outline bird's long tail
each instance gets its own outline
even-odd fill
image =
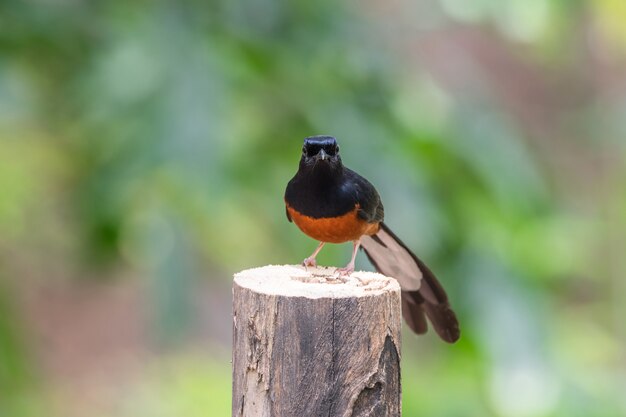
[[[438,334],[445,342],[454,343],[460,336],[459,324],[454,312],[450,307],[446,293],[430,269],[414,254],[405,245],[384,223],[380,223],[380,229],[377,234],[370,236],[364,236],[361,240],[361,245],[366,254],[378,272],[397,279],[401,287],[402,310],[403,316],[409,327],[418,334],[424,334],[427,330],[426,316]]]

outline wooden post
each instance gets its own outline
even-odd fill
[[[333,268],[307,268],[296,266],[268,266],[240,272],[235,275],[233,290],[233,386],[232,417],[399,417],[401,412],[400,379],[400,336],[401,322],[400,289],[395,280],[376,273],[356,272],[349,277],[339,277]]]

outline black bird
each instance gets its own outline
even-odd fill
[[[353,242],[352,258],[346,267],[337,269],[344,275],[354,272],[354,264],[358,248],[362,248],[378,272],[396,278],[401,287],[402,309],[403,316],[409,327],[418,335],[427,332],[426,316],[437,333],[445,342],[454,343],[460,336],[459,325],[455,314],[449,304],[446,293],[432,272],[384,223],[384,208],[377,190],[369,181],[343,165],[336,139],[330,136],[313,136],[305,138],[298,172],[288,183],[285,193],[286,212],[288,220],[295,223],[304,233],[320,242],[313,254],[302,262],[306,266],[315,266],[317,255],[325,243]]]

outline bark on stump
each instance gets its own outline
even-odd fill
[[[233,388],[232,415],[238,417],[399,417],[401,412],[400,379],[400,336],[401,322],[400,287],[394,279],[370,272],[356,272],[349,277],[338,277],[333,268],[305,268],[298,266],[269,266],[239,272],[235,277],[233,287]]]

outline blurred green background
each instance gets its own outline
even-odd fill
[[[298,263],[317,246],[285,219],[282,196],[286,183],[296,171],[303,136],[332,133],[340,140],[344,162],[370,179],[382,193],[389,225],[439,273],[462,322],[462,341],[449,347],[431,334],[418,338],[405,331],[403,350],[404,416],[610,417],[626,415],[626,57],[626,4],[621,0],[576,1],[550,0],[239,1],[1,0],[0,5],[0,417],[184,417],[230,415],[230,284],[234,271],[265,264]],[[349,258],[350,245],[334,245],[321,252],[321,264],[343,265]],[[360,254],[359,268],[371,268]]]

